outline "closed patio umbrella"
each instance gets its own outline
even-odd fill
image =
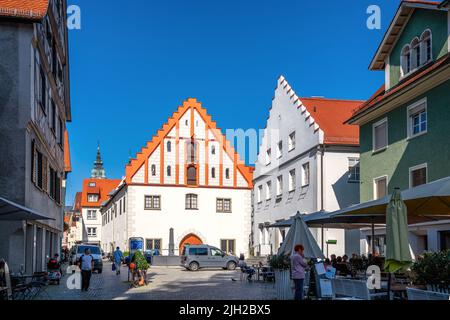
[[[408,229],[408,219],[407,208],[402,199],[401,193],[399,189],[395,189],[386,210],[386,255],[385,270],[391,273],[395,272],[410,265],[412,261],[409,244]]]
[[[295,245],[300,244],[304,245],[304,254],[306,258],[313,258],[324,259],[325,257],[318,245],[311,232],[305,222],[302,215],[299,213],[293,218],[293,222],[287,235],[285,239],[277,254],[291,255],[293,254]]]

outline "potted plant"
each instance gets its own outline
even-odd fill
[[[146,273],[149,267],[149,265],[147,261],[141,251],[136,251],[133,256],[131,260],[131,264],[132,263],[134,268],[133,273],[133,279],[136,284],[140,286],[144,285],[146,282]]]
[[[419,257],[417,261],[412,265],[411,270],[413,273],[414,284],[427,286],[427,290],[441,292],[449,292],[450,284],[450,249],[445,251],[437,252],[428,252]]]
[[[277,295],[277,300],[289,300],[293,299],[292,282],[290,274],[290,260],[289,256],[282,254],[270,256],[268,260],[269,264],[274,271],[275,279],[275,283]]]

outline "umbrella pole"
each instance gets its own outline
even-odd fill
[[[374,243],[375,245],[374,237],[375,239],[375,234],[374,221],[372,217],[372,224],[371,222],[372,232],[371,244],[372,250],[372,255],[374,258],[375,254],[375,248]]]
[[[322,223],[321,228],[321,247],[323,253],[324,251],[324,227]]]

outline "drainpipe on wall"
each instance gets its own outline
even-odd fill
[[[323,166],[324,162],[324,157],[325,149],[324,145],[320,145],[319,150],[320,148],[320,152],[321,172],[321,176],[320,185],[321,183],[320,189],[321,197],[320,210],[323,211],[324,209],[324,170]],[[323,253],[324,251],[324,228],[322,224],[321,229],[321,249]]]

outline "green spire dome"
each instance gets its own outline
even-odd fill
[[[100,145],[98,145],[97,152],[96,160],[94,163],[94,167],[91,171],[91,178],[104,179],[106,178],[106,174],[105,170],[103,166],[103,162],[101,158]]]

